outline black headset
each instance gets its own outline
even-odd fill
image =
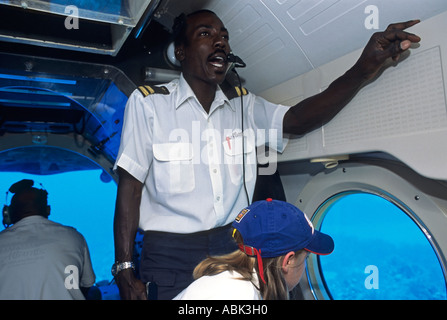
[[[34,181],[29,179],[24,179],[17,182],[12,185],[6,193],[6,203],[7,203],[9,192],[16,194],[20,193],[26,190],[32,189],[33,185],[34,185]],[[6,229],[13,223],[11,219],[11,205],[4,204],[2,212],[3,218],[3,224]],[[43,187],[42,184],[40,184],[42,188],[38,189],[34,188],[39,193],[38,195],[39,199],[47,199],[48,193]],[[50,213],[50,207],[48,204],[46,207],[46,217],[48,217]]]

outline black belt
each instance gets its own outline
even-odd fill
[[[153,236],[160,235],[160,236],[165,235],[167,235],[180,238],[183,237],[193,237],[197,236],[197,237],[210,235],[211,234],[223,232],[226,230],[230,230],[232,226],[231,222],[230,224],[223,226],[202,231],[200,231],[192,233],[177,233],[173,232],[155,231],[149,230],[144,232],[144,235],[149,234]]]

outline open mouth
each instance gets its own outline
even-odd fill
[[[209,63],[216,68],[220,69],[225,67],[226,65],[226,59],[224,56],[224,55],[219,54],[215,54],[208,59]]]

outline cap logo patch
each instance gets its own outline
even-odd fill
[[[240,222],[243,218],[243,217],[251,210],[246,208],[244,209],[239,213],[235,219],[235,222],[240,223]]]

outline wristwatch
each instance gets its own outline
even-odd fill
[[[113,277],[117,276],[120,271],[131,268],[134,270],[135,270],[135,266],[133,262],[117,262],[112,265],[112,267],[111,272],[113,276]]]

